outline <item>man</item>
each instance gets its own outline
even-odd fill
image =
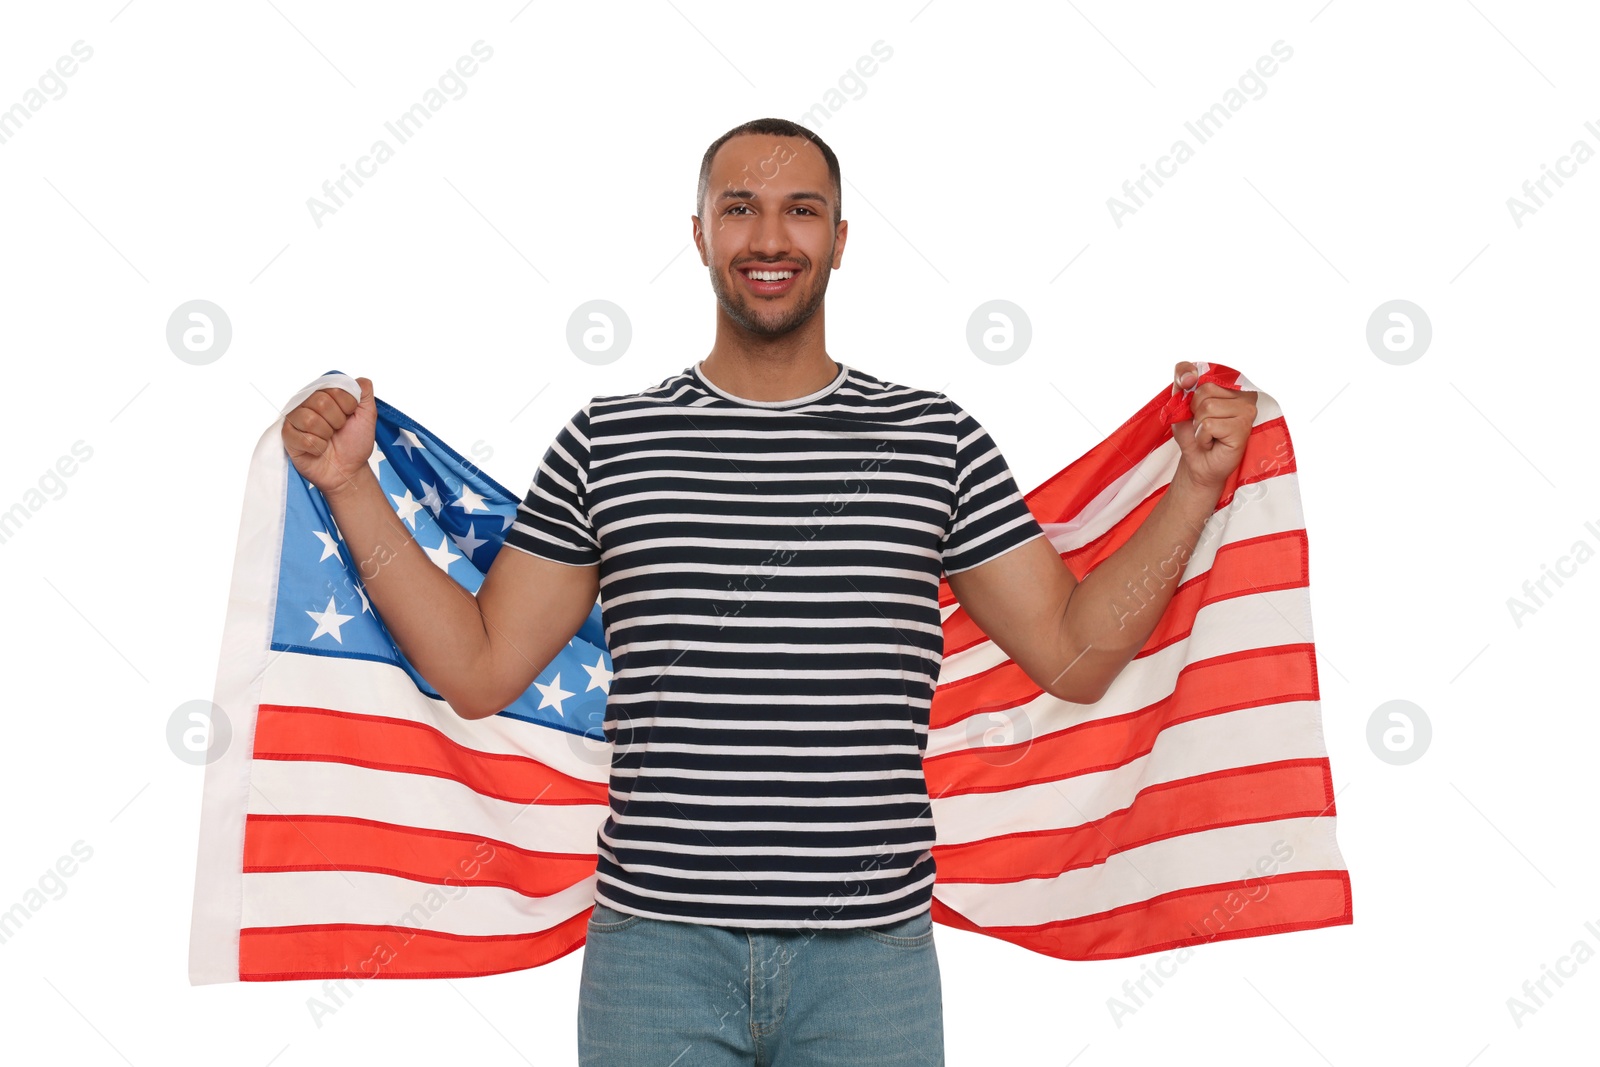
[[[1079,584],[1030,513],[1003,457],[979,422],[944,394],[889,382],[830,359],[825,348],[823,296],[847,244],[837,157],[813,132],[780,119],[740,125],[709,146],[702,163],[692,234],[717,296],[716,342],[703,360],[638,393],[593,398],[567,421],[546,453],[477,597],[464,592],[414,545],[368,469],[376,407],[368,379],[359,406],[340,391],[321,390],[286,416],[282,438],[296,468],[323,492],[355,559],[389,550],[366,591],[403,653],[461,716],[476,720],[511,704],[574,635],[599,596],[614,671],[604,730],[613,747],[610,815],[598,832],[597,900],[588,928],[579,1011],[580,1059],[594,1064],[943,1063],[941,988],[931,926],[934,828],[921,762],[943,650],[937,594],[941,573],[977,625],[1048,694],[1073,703],[1095,703],[1150,636],[1176,584],[1165,583],[1130,613],[1125,589],[1152,568],[1187,559],[1241,454],[1255,417],[1255,395],[1204,383],[1193,390],[1195,420],[1174,426],[1183,457],[1167,491],[1128,542]],[[1177,364],[1177,386],[1193,385],[1195,365]]]

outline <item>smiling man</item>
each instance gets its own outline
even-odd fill
[[[973,620],[1047,694],[1073,703],[1095,703],[1152,633],[1177,583],[1149,587],[1148,572],[1186,561],[1241,456],[1255,416],[1255,395],[1206,383],[1193,389],[1194,419],[1173,426],[1183,456],[1170,486],[1129,540],[1080,584],[1049,543],[987,430],[944,393],[887,381],[827,355],[824,295],[846,247],[838,159],[813,132],[781,119],[761,119],[730,130],[705,151],[691,230],[717,300],[715,341],[706,357],[640,392],[593,398],[570,417],[548,448],[477,597],[467,594],[425,557],[385,500],[369,467],[375,409],[370,381],[359,406],[340,391],[320,391],[287,416],[282,437],[297,470],[322,490],[355,559],[387,554],[365,591],[406,657],[462,717],[483,718],[511,704],[576,633],[598,597],[614,669],[603,731],[613,746],[609,814],[597,833],[596,901],[588,928],[578,1006],[582,1064],[943,1064],[941,984],[931,925],[935,831],[921,762],[944,649],[938,587],[943,574]],[[1194,364],[1177,364],[1176,387],[1194,384]]]

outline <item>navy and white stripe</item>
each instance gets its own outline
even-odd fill
[[[568,420],[541,461],[505,544],[569,566],[599,565],[601,616],[614,671],[603,730],[612,744],[611,813],[598,832],[598,900],[617,910],[671,920],[763,928],[882,925],[921,913],[932,898],[934,825],[921,764],[943,651],[939,575],[967,570],[1043,534],[988,432],[944,394],[890,383],[844,365],[831,383],[809,396],[772,403],[736,398],[702,377],[698,363],[639,393],[594,398]]]

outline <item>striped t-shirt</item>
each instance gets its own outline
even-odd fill
[[[639,393],[593,398],[569,419],[545,453],[505,544],[566,565],[599,565],[601,618],[614,671],[602,730],[613,746],[609,814],[598,832],[597,900],[619,911],[662,919],[747,928],[858,927],[895,923],[931,907],[935,832],[922,766],[932,699],[943,657],[939,575],[960,572],[1044,535],[987,431],[944,393],[890,383],[842,364],[833,382],[806,397],[768,402],[737,398],[701,376],[699,363]]]

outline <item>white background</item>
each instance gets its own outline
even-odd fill
[[[1600,961],[1587,961],[1518,1026],[1506,1003],[1581,940],[1600,952],[1592,789],[1598,731],[1589,685],[1600,563],[1582,562],[1518,626],[1506,602],[1581,542],[1600,549],[1594,470],[1594,257],[1600,161],[1588,162],[1518,227],[1506,202],[1581,139],[1600,149],[1595,12],[1586,5],[1471,2],[1186,5],[899,3],[797,6],[654,0],[582,11],[540,0],[457,5],[102,2],[5,7],[0,28],[0,109],[12,106],[80,39],[94,55],[0,147],[0,281],[5,379],[0,511],[20,501],[78,440],[93,452],[0,547],[8,702],[0,910],[20,901],[78,840],[94,852],[0,949],[0,1043],[17,1062],[303,1064],[361,1061],[572,1064],[580,952],[534,971],[468,981],[370,982],[318,1027],[303,983],[189,987],[186,958],[202,770],[173,758],[164,731],[174,707],[211,694],[246,465],[255,439],[295,389],[330,367],[372,377],[381,394],[520,491],[560,423],[590,396],[643,389],[707,354],[715,302],[689,238],[695,179],[704,146],[736,123],[768,114],[798,120],[846,81],[836,107],[809,120],[841,157],[850,243],[827,300],[830,355],[882,379],[947,391],[991,429],[1025,491],[1078,456],[1162,387],[1180,358],[1237,366],[1283,404],[1297,447],[1308,527],[1323,709],[1356,914],[1353,926],[1206,945],[1119,1027],[1106,1005],[1142,962],[1069,963],[940,926],[949,1063],[1518,1063],[1591,1057]],[[306,205],[481,38],[494,57],[338,211],[316,226]],[[1034,325],[1031,348],[1004,367],[978,360],[964,340],[969,313],[994,297],[1020,304]],[[566,348],[566,317],[595,297],[623,306],[635,332],[624,358],[595,368]],[[1390,699],[1415,701],[1433,722],[1431,749],[1406,767],[1382,763],[1366,745],[1368,716]],[[1421,305],[1434,327],[1431,347],[1407,366],[1381,361],[1365,343],[1368,315],[1397,297]],[[213,364],[190,366],[166,347],[167,316],[197,297],[226,309],[234,340]],[[1182,126],[1214,104],[1281,39],[1294,55],[1202,146]],[[1106,202],[1182,136],[1196,154],[1119,228]],[[893,50],[869,78],[845,77],[878,40]]]

